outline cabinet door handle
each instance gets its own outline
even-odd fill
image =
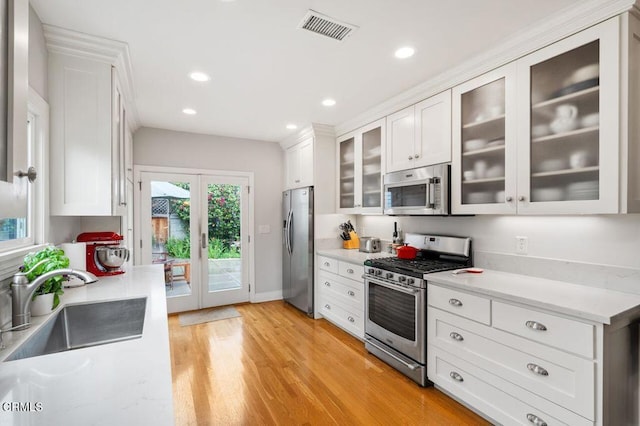
[[[458,373],[454,371],[451,371],[449,375],[450,375],[451,378],[459,382],[463,382],[464,380],[462,376]]]
[[[528,413],[526,417],[529,422],[536,426],[547,426],[547,423],[539,417],[533,414],[529,413]]]
[[[549,374],[547,370],[533,363],[529,363],[528,365],[527,363],[527,368],[534,373],[543,376],[548,376]]]
[[[459,333],[455,332],[451,332],[450,335],[451,338],[457,341],[462,341],[465,339]]]
[[[324,266],[329,267],[330,265],[330,263],[328,262],[324,262]]]
[[[409,155],[411,156],[408,156],[408,160],[413,160],[413,156]]]
[[[19,178],[22,178],[27,177],[28,181],[32,183],[36,180],[37,176],[37,172],[35,168],[36,167],[30,166],[27,170],[26,172],[22,170],[20,170],[16,171],[14,175]]]
[[[518,201],[522,202],[526,200],[526,197],[524,196],[519,196],[518,199]]]
[[[295,183],[299,183],[300,181],[301,180],[297,179],[296,178]]]
[[[330,287],[331,287],[331,283],[327,281],[324,282],[325,286]]]
[[[324,307],[329,310],[331,309],[331,306],[329,304],[325,304]]]
[[[511,196],[506,196],[505,199],[506,202],[511,202],[513,201],[513,197]]]
[[[354,292],[351,290],[349,290],[348,293],[348,295],[353,297],[354,295],[355,297],[355,292]]]
[[[348,319],[351,323],[354,323],[355,321],[355,319],[351,316],[349,316]]]
[[[354,273],[354,270],[350,268],[348,270],[347,268],[347,273],[352,274]]]
[[[449,299],[449,304],[453,306],[459,307],[463,306],[463,303],[459,300],[454,298],[450,298],[452,299]]]
[[[534,321],[526,321],[525,325],[529,328],[535,330],[542,331],[546,331],[547,329],[548,328],[544,325],[538,322]]]
[[[420,156],[420,154],[415,154],[414,157],[416,159],[418,159]]]

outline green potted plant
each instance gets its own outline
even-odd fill
[[[48,246],[43,249],[25,256],[22,271],[31,271],[26,275],[30,282],[37,277],[51,271],[69,267],[69,260],[62,249],[52,246]],[[48,313],[59,305],[60,301],[60,297],[63,293],[63,282],[64,278],[61,276],[56,276],[44,282],[36,291],[33,297],[31,310],[33,315],[42,315]],[[37,264],[46,259],[48,261],[41,264],[34,268]]]

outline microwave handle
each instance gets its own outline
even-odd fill
[[[427,189],[427,207],[432,208],[430,209],[435,209],[436,204],[435,195],[435,188],[437,183],[437,179],[432,178],[428,180]]]

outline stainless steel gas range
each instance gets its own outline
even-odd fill
[[[408,260],[393,257],[365,260],[365,309],[366,313],[365,326],[365,346],[368,351],[395,368],[422,386],[429,384],[426,373],[427,345],[426,309],[427,305],[426,287],[429,273],[451,270],[472,266],[471,238],[416,234],[407,234],[404,242],[420,250],[415,260]]]

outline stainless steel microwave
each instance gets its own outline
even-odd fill
[[[430,166],[384,174],[384,214],[389,215],[449,215],[449,194],[450,164],[439,164]]]

